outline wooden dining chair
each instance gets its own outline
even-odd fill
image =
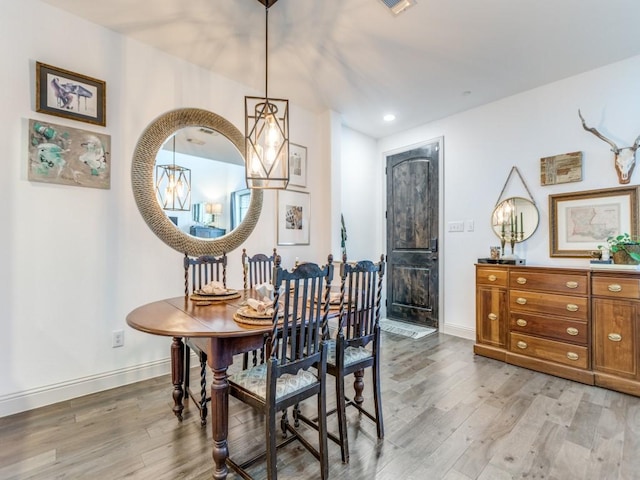
[[[251,289],[255,286],[267,282],[272,282],[273,269],[275,258],[277,254],[276,248],[273,248],[273,252],[271,256],[259,253],[249,257],[244,247],[242,251],[243,278],[244,290]],[[264,360],[264,348],[250,352],[243,353],[243,369],[248,368],[250,356],[254,367],[258,362],[262,363]]]
[[[277,478],[276,452],[278,448],[297,440],[321,462],[320,477],[325,480],[328,476],[327,440],[325,419],[326,409],[326,350],[322,338],[322,325],[326,323],[329,310],[329,296],[333,270],[332,257],[329,256],[327,265],[322,268],[315,264],[308,263],[291,271],[280,268],[280,255],[275,260],[274,280],[275,294],[272,320],[273,327],[268,344],[269,353],[267,362],[229,376],[229,394],[246,403],[265,415],[266,451],[241,463],[229,458],[227,464],[243,478],[251,478],[246,470],[249,466],[266,457],[268,479],[273,480]],[[298,429],[288,423],[286,415],[281,419],[281,426],[287,433],[283,440],[277,441],[276,420],[277,414],[313,396],[317,398],[318,430],[318,443],[317,447],[299,433]]]
[[[247,253],[245,248],[243,248],[242,253],[243,276],[244,284],[244,289],[250,289],[259,284],[272,281],[273,266],[277,252],[275,247],[271,256],[260,253],[250,256]]]
[[[206,380],[207,354],[205,350],[197,345],[195,339],[185,338],[184,375],[184,392],[186,400],[191,399],[200,411],[201,425],[206,425],[207,405],[211,397],[207,395]],[[219,257],[206,255],[197,257],[190,257],[185,254],[184,261],[184,273],[185,297],[187,297],[210,282],[214,281],[221,282],[226,288],[226,276],[227,258],[226,253]],[[199,359],[200,365],[200,392],[198,396],[190,389],[190,369],[191,349],[195,352]]]
[[[384,254],[377,263],[367,260],[349,264],[344,254],[341,269],[339,323],[335,338],[328,340],[327,373],[335,378],[336,400],[337,404],[336,409],[329,411],[328,416],[337,412],[339,432],[337,436],[330,432],[326,435],[340,446],[342,462],[349,463],[349,454],[346,415],[346,407],[352,406],[375,423],[378,438],[383,439],[384,433],[381,392],[380,363],[380,307],[382,284],[385,269]],[[363,393],[364,387],[363,376],[366,368],[371,368],[374,410],[371,412],[365,409]],[[345,377],[354,373],[354,397],[348,398],[345,388]],[[301,420],[308,424],[315,425],[319,419],[310,419],[296,412]],[[325,324],[323,329],[324,337],[329,338],[329,325]]]

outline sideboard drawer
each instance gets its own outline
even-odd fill
[[[543,293],[539,292],[520,290],[510,290],[509,295],[509,307],[511,311],[516,312],[521,311],[541,314],[556,315],[573,319],[586,321],[588,317],[588,306],[589,302],[587,297],[581,297]]]
[[[555,293],[563,293],[575,295],[586,295],[588,292],[588,275],[578,273],[572,274],[547,273],[522,270],[515,270],[510,272],[509,281],[510,288],[547,291]]]
[[[621,298],[634,299],[640,299],[640,278],[624,278],[604,276],[601,277],[595,276],[592,279],[592,294],[595,296],[600,296]]]
[[[578,368],[585,369],[589,367],[588,348],[584,346],[580,346],[546,339],[515,333],[510,333],[510,351],[516,353],[550,361]]]
[[[520,333],[545,337],[551,339],[572,343],[584,345],[588,345],[588,326],[587,322],[543,316],[520,312],[513,312],[510,317],[510,331],[514,331]]]
[[[500,287],[507,287],[508,270],[504,268],[488,267],[478,267],[476,270],[476,285],[490,285]]]

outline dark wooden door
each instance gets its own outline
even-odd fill
[[[438,300],[439,296],[438,269],[438,207],[439,195],[438,188],[439,142],[435,142],[420,148],[388,156],[386,161],[387,185],[387,317],[438,328]]]

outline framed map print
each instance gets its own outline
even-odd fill
[[[550,240],[550,257],[590,257],[593,250],[597,250],[599,245],[605,244],[607,237],[627,233],[633,236],[638,235],[638,187],[636,186],[551,195],[549,196]]]

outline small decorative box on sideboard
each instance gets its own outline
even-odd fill
[[[588,384],[593,384],[640,396],[640,272],[573,268],[477,264],[476,269],[476,336],[475,353],[516,365]]]

